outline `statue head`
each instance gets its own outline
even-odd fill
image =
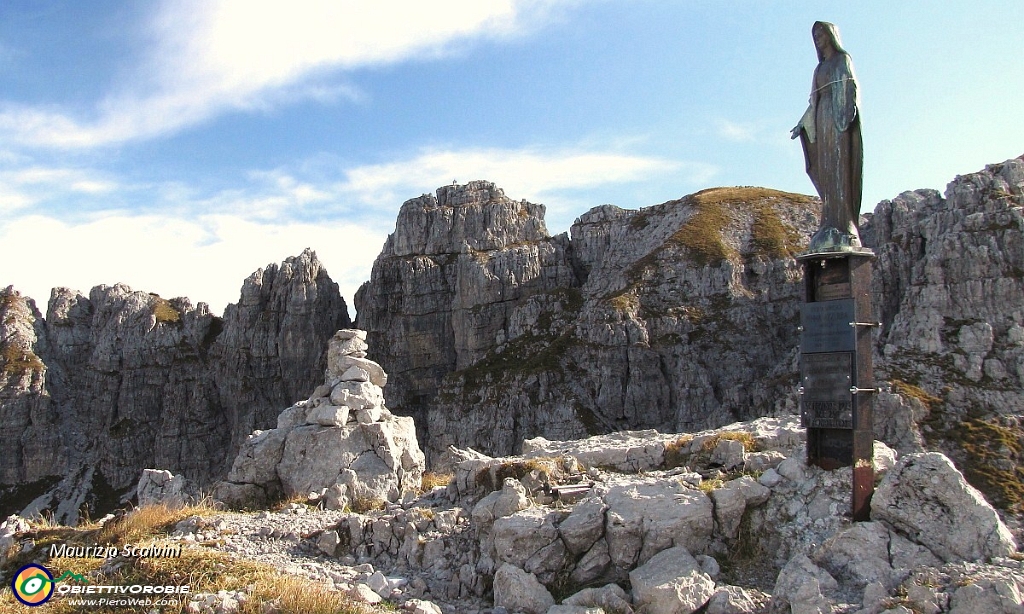
[[[836,52],[842,53],[846,53],[842,46],[837,26],[829,22],[817,21],[812,26],[812,37],[815,41],[815,45],[819,62],[825,59],[830,55],[827,51],[829,47]]]

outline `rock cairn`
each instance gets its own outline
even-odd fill
[[[279,415],[277,428],[253,433],[242,446],[225,481],[218,483],[213,497],[234,507],[261,507],[276,498],[301,496],[322,500],[329,509],[372,507],[399,500],[405,493],[413,493],[419,488],[424,467],[424,457],[417,443],[413,418],[395,416],[385,407],[382,387],[387,384],[387,375],[379,364],[366,358],[365,331],[343,328],[330,340],[324,384],[318,386],[310,397],[286,409]]]

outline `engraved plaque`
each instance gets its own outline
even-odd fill
[[[833,352],[851,352],[856,350],[856,329],[849,324],[855,321],[854,299],[845,299],[806,303],[801,304],[801,324],[803,328],[801,336],[801,353]]]
[[[819,301],[852,298],[852,288],[849,269],[846,262],[839,260],[827,260],[822,262],[825,266],[815,270],[814,279],[814,300]]]
[[[822,429],[816,432],[816,446],[819,460],[817,464],[827,469],[832,469],[853,464],[853,439],[849,432]]]
[[[801,413],[805,427],[810,428],[852,429],[854,425],[853,420],[853,396],[850,390],[852,384],[852,353],[843,352],[839,353],[802,354],[800,364],[802,393],[801,398]]]
[[[848,298],[852,298],[851,285],[847,283],[841,284],[822,284],[818,285],[815,291],[815,299],[818,301],[824,301]]]

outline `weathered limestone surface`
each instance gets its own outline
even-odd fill
[[[393,379],[387,391],[387,403],[396,413],[415,417],[422,441],[427,442],[427,409],[446,373],[468,367],[483,358],[494,346],[517,304],[530,296],[578,286],[579,281],[572,267],[568,237],[549,237],[543,221],[544,206],[507,198],[501,189],[486,181],[475,181],[463,186],[445,186],[435,193],[407,201],[400,210],[395,232],[389,237],[373,266],[370,281],[361,287],[355,298],[359,327],[367,330],[372,359],[386,366]]]
[[[865,227],[867,242],[878,256],[875,266],[875,300],[883,326],[878,338],[877,378],[898,383],[893,389],[903,400],[881,395],[877,434],[904,452],[922,451],[922,443],[945,452],[961,468],[986,466],[990,476],[968,473],[967,477],[1003,508],[1013,504],[1013,489],[1022,487],[1014,468],[1021,462],[1021,448],[1015,443],[1024,433],[1019,425],[1024,405],[1024,158],[1015,158],[957,178],[948,184],[944,196],[933,190],[908,191],[878,205]]]
[[[168,300],[121,285],[95,287],[88,296],[66,288],[55,288],[44,320],[31,302],[10,289],[3,292],[0,325],[4,347],[20,353],[14,362],[5,359],[0,381],[0,416],[5,416],[4,449],[10,451],[0,462],[1,512],[55,508],[57,520],[74,522],[82,505],[104,512],[132,491],[144,467],[161,467],[182,475],[199,489],[224,476],[239,445],[252,429],[272,427],[280,408],[309,395],[326,363],[325,349],[331,334],[349,323],[345,302],[312,251],[257,271],[243,283],[239,304],[228,306],[222,319],[211,314],[206,304],[179,298]]]
[[[1017,550],[1017,543],[996,512],[979,491],[968,484],[947,457],[939,453],[923,453],[904,456],[882,481],[871,500],[872,517],[889,523],[912,537],[946,562],[1008,556]]]

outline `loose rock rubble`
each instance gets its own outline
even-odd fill
[[[532,442],[529,457],[488,458],[477,453],[452,451],[457,461],[449,485],[363,513],[333,508],[319,493],[275,511],[194,517],[179,523],[173,536],[184,542],[225,550],[306,577],[366,604],[387,602],[411,612],[512,613],[549,614],[615,612],[743,614],[877,614],[903,611],[966,614],[1020,612],[1024,570],[1015,557],[1016,544],[997,514],[940,453],[898,455],[879,441],[874,444],[877,487],[871,522],[851,522],[850,468],[828,471],[805,465],[804,435],[796,417],[757,420],[691,435],[631,434],[577,442]],[[212,612],[238,595],[218,596],[192,600]],[[622,462],[601,468],[587,462],[626,457],[633,472],[621,472]]]
[[[317,492],[272,511],[214,513],[180,521],[170,536],[191,548],[209,548],[269,564],[366,604],[388,603],[406,612],[474,614],[616,612],[735,614],[892,614],[903,611],[955,614],[1020,613],[1024,571],[1014,541],[996,513],[943,456],[933,453],[897,455],[880,442],[875,443],[878,484],[870,522],[853,523],[850,518],[850,468],[828,471],[806,465],[801,432],[795,417],[757,420],[692,435],[659,435],[646,444],[651,461],[643,471],[630,473],[583,464],[568,452],[598,444],[547,442],[560,456],[491,458],[465,453],[448,485],[359,513],[334,507]],[[231,612],[246,600],[249,591],[192,595],[189,612]],[[15,517],[0,525],[0,541],[14,547],[25,522]]]

